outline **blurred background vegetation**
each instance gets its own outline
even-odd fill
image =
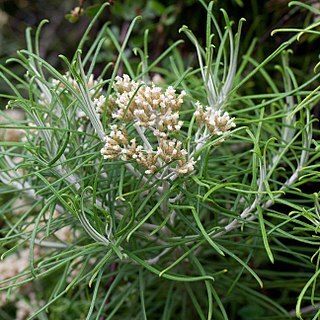
[[[27,27],[36,27],[42,19],[49,19],[50,23],[42,32],[41,55],[55,65],[59,64],[58,54],[62,53],[68,56],[73,54],[78,42],[92,17],[104,1],[91,0],[82,0],[64,1],[50,0],[46,1],[40,0],[33,1],[27,0],[0,0],[0,58],[4,59],[25,46],[24,34]],[[112,0],[92,32],[94,34],[100,29],[102,24],[108,20],[121,41],[131,20],[140,14],[143,18],[131,39],[131,46],[142,47],[144,30],[149,29],[150,36],[149,40],[150,52],[151,57],[160,55],[170,43],[180,38],[179,29],[182,25],[186,25],[196,33],[200,39],[204,36],[205,12],[201,7],[198,0],[126,0],[122,1]],[[245,17],[247,21],[244,27],[246,36],[243,40],[252,41],[253,37],[257,37],[263,44],[263,51],[271,49],[282,41],[279,36],[270,38],[270,32],[275,28],[305,24],[318,17],[299,12],[297,8],[293,9],[288,7],[289,0],[268,0],[264,1],[254,0],[216,0],[216,8],[225,8],[229,15],[234,21],[238,21],[241,17]],[[310,0],[305,2],[317,6],[319,2]],[[184,53],[188,54],[191,48],[185,47]],[[105,47],[112,46],[106,42]],[[107,62],[109,57],[103,57]],[[264,52],[264,56],[268,53]]]

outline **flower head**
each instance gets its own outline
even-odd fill
[[[150,129],[155,136],[166,137],[169,133],[179,131],[183,124],[183,123],[179,118],[179,114],[185,93],[183,90],[178,96],[175,89],[170,86],[165,91],[160,87],[153,84],[150,86],[146,85],[144,82],[131,80],[128,75],[123,75],[123,77],[116,77],[113,88],[116,92],[115,97],[111,97],[108,107],[112,110],[111,115],[113,119],[123,120],[128,123],[131,122],[135,123],[139,126]]]
[[[113,87],[115,93],[109,100],[107,106],[104,99],[97,101],[96,104],[102,107],[97,111],[102,113],[104,107],[111,109],[111,117],[116,120],[122,120],[124,123],[120,129],[116,126],[111,126],[111,132],[105,137],[105,145],[101,152],[105,159],[113,159],[117,158],[127,161],[135,161],[137,164],[146,169],[145,174],[153,174],[159,170],[165,170],[169,172],[174,172],[178,175],[184,175],[189,173],[194,170],[193,164],[196,162],[192,159],[188,159],[188,152],[183,148],[182,141],[170,138],[172,134],[179,132],[183,124],[179,114],[185,93],[183,90],[179,95],[175,89],[171,86],[164,90],[154,84],[148,85],[141,81],[132,81],[128,75],[124,75],[121,77],[116,77]],[[131,139],[128,138],[128,132],[125,130],[126,124],[133,124],[138,136]],[[153,137],[152,143],[149,142],[147,135]],[[141,144],[138,144],[137,139],[141,140]]]
[[[199,102],[196,103],[197,109],[195,113],[195,117],[198,123],[203,125],[204,124],[213,135],[221,135],[226,133],[236,126],[234,119],[229,116],[228,112],[224,112],[220,110],[215,110],[209,107],[204,108]]]

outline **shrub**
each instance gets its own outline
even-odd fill
[[[39,56],[39,35],[44,22],[39,25],[32,42],[31,31],[27,31],[27,50],[19,50],[17,58],[10,59],[8,63],[19,63],[25,70],[25,77],[16,76],[7,66],[1,66],[1,76],[13,93],[1,96],[9,100],[7,107],[12,110],[1,112],[1,212],[3,260],[0,264],[3,295],[1,317],[9,320],[16,311],[16,318],[62,319],[195,319],[288,319],[296,315],[302,319],[319,317],[319,244],[317,234],[320,222],[318,180],[318,131],[312,111],[319,99],[318,72],[307,79],[290,66],[290,47],[306,34],[319,35],[316,22],[302,28],[275,31],[292,32],[293,36],[261,61],[253,59],[254,42],[249,48],[241,48],[241,19],[236,31],[225,10],[221,10],[224,26],[220,27],[216,17],[218,13],[211,2],[206,8],[207,12],[206,40],[204,46],[185,25],[181,30],[195,47],[198,65],[194,70],[185,64],[183,55],[177,49],[178,43],[171,45],[156,61],[149,61],[147,45],[135,51],[140,53],[141,64],[131,64],[125,51],[131,32],[140,17],[134,19],[123,42],[119,43],[107,25],[102,28],[87,52],[83,52],[83,45],[103,6],[83,37],[72,59],[61,56],[67,72],[60,72]],[[94,74],[98,56],[101,60],[104,40],[111,36],[119,52],[117,61],[106,64],[100,76]],[[294,1],[294,5],[314,12],[314,7]],[[23,110],[24,117],[16,116],[14,110]],[[125,74],[118,74],[120,65]]]

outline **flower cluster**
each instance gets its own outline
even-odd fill
[[[116,77],[113,87],[116,92],[116,96],[112,98],[109,105],[112,109],[112,118],[136,123],[139,126],[152,130],[154,135],[159,136],[163,138],[167,137],[169,133],[178,131],[181,129],[183,122],[179,120],[179,113],[185,94],[184,90],[177,96],[175,89],[170,86],[163,92],[162,88],[155,85],[148,86],[141,81],[132,81],[128,75],[124,75],[123,77]]]
[[[211,133],[213,135],[221,135],[226,133],[236,126],[233,118],[229,116],[228,112],[223,112],[220,110],[216,110],[207,106],[205,108],[198,102],[196,102],[197,109],[194,114],[197,122],[201,125],[205,125]]]
[[[179,132],[183,124],[179,118],[179,114],[185,93],[184,91],[177,95],[174,87],[169,87],[165,90],[153,84],[149,86],[141,81],[133,81],[127,74],[122,77],[117,77],[113,86],[115,92],[115,96],[111,97],[108,102],[108,107],[111,112],[111,118],[125,122],[120,126],[112,124],[110,134],[105,137],[105,145],[102,149],[101,152],[105,159],[113,159],[118,158],[126,161],[133,160],[146,169],[146,174],[152,174],[161,168],[165,169],[168,173],[173,172],[179,175],[185,175],[191,173],[194,169],[195,161],[188,156],[188,152],[182,147],[182,142],[171,137],[174,133]],[[139,144],[136,138],[129,138],[125,123],[133,123],[135,129],[143,144]],[[151,139],[156,140],[156,147],[151,144],[146,136],[147,132],[151,134]]]
[[[111,133],[105,139],[105,145],[102,149],[101,152],[105,159],[112,159],[119,158],[125,161],[133,160],[146,169],[146,174],[151,174],[166,164],[170,164],[176,160],[177,166],[172,170],[181,175],[187,174],[193,171],[195,162],[193,159],[187,160],[187,152],[184,148],[183,150],[181,141],[174,139],[161,139],[156,151],[149,149],[145,149],[142,145],[138,145],[135,137],[129,141],[127,132],[123,124],[119,129],[115,124],[111,128]]]

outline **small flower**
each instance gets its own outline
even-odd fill
[[[226,133],[236,126],[234,119],[229,116],[228,112],[223,112],[220,110],[215,110],[209,107],[206,107],[204,112],[204,107],[198,102],[196,103],[197,109],[194,114],[198,124],[202,125],[204,124],[213,135],[221,135]]]
[[[230,131],[230,130],[237,125],[234,122],[234,118],[230,118],[228,112],[221,113],[223,111],[219,110],[211,113],[210,116],[208,123],[208,127],[209,129],[213,134],[220,135]]]
[[[130,79],[131,78],[127,75],[125,73],[122,77],[118,76],[115,79],[115,81],[113,85],[113,89],[119,92],[120,94],[126,92],[131,92],[136,90],[138,86],[138,83]]]
[[[158,155],[153,153],[151,150],[149,150],[145,153],[141,152],[140,151],[138,156],[136,159],[137,163],[148,169],[144,172],[147,174],[153,174],[157,169],[157,163]]]
[[[182,149],[182,142],[178,140],[174,139],[174,140],[163,139],[160,143],[158,150],[159,157],[166,163],[170,163],[172,161],[179,159],[185,159],[187,152],[185,149]]]
[[[121,145],[127,145],[128,143],[127,133],[124,126],[123,126],[119,129],[116,125],[112,125],[114,126],[111,126],[111,131],[110,135],[105,137],[105,144],[103,148],[101,150],[101,154],[103,155],[104,159],[114,159],[118,157],[119,157],[122,152],[123,148]]]
[[[178,161],[178,168],[174,171],[178,174],[181,175],[185,175],[190,174],[193,170],[194,172],[194,166],[196,163],[192,157],[191,159],[190,159],[186,161]]]
[[[94,98],[93,103],[96,109],[96,112],[99,113],[103,113],[104,105],[105,107],[106,97],[102,95],[101,94],[98,98]]]
[[[84,11],[83,8],[82,8],[78,6],[79,7],[76,7],[70,11],[70,14],[75,17],[78,17],[82,15]]]

